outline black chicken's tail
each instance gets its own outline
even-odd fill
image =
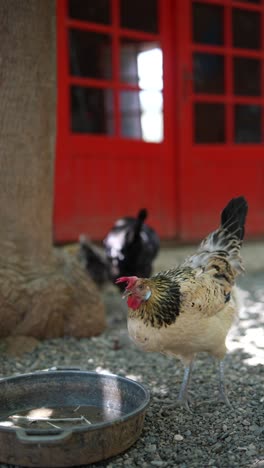
[[[134,229],[133,242],[135,239],[135,241],[139,238],[142,227],[148,215],[148,211],[144,208],[142,209],[140,209],[140,211],[138,213],[135,224]]]
[[[194,267],[204,266],[211,262],[212,257],[219,256],[227,259],[236,275],[244,271],[244,268],[240,254],[240,250],[244,236],[245,230],[245,224],[248,208],[247,202],[243,196],[231,199],[221,213],[221,224],[218,230],[211,233],[204,239],[199,248],[197,253],[188,259],[188,264]]]

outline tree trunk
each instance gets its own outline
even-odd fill
[[[41,338],[66,335],[89,336],[100,333],[105,326],[103,306],[96,288],[90,279],[75,260],[65,254],[55,252],[52,245],[53,185],[55,138],[56,96],[56,51],[55,28],[55,0],[0,0],[0,100],[1,104],[0,123],[0,220],[0,335],[27,335]]]

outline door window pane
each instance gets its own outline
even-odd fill
[[[138,139],[150,142],[159,142],[163,140],[163,97],[161,92],[152,90],[154,91],[122,91],[120,94],[121,131],[122,136],[127,138]]]
[[[237,57],[233,59],[234,83],[234,91],[235,95],[242,95],[261,96],[261,62],[256,59],[251,59]]]
[[[224,104],[214,103],[194,103],[194,135],[195,143],[225,143],[225,108]]]
[[[157,33],[159,28],[158,27],[157,0],[120,0],[120,5],[121,27],[152,33]]]
[[[205,93],[224,94],[224,56],[220,55],[204,53],[193,53],[193,75],[194,91],[197,93]]]
[[[162,92],[154,91],[142,91],[139,93],[141,112],[141,119],[142,137],[144,141],[153,142],[161,142],[163,139],[163,96]]]
[[[235,106],[235,143],[261,143],[261,107],[258,105],[245,105],[239,104]]]
[[[162,52],[160,48],[155,47],[151,49],[142,51],[137,57],[138,71],[138,75],[139,79],[138,84],[142,89],[149,90],[157,90],[161,91],[163,88],[163,59]]]
[[[143,91],[122,91],[120,95],[121,127],[122,136],[127,138],[140,139],[150,142],[159,142],[163,140],[163,93],[162,95],[163,83],[162,52],[161,49],[149,43],[143,46],[140,42],[136,47],[134,43],[128,43],[125,41],[121,47],[121,73],[121,77],[124,81],[138,85]]]
[[[242,10],[234,8],[232,12],[233,41],[233,47],[252,49],[259,49],[261,46],[261,38],[260,17],[260,13],[246,10]]]
[[[114,132],[114,121],[113,98],[113,94],[112,90],[106,89],[88,88],[77,86],[72,86],[70,90],[71,106],[71,128],[72,132],[95,134],[103,134],[112,135]]]
[[[139,92],[127,91],[123,91],[120,95],[120,102],[121,124],[121,133],[123,137],[131,138],[136,139],[142,139],[141,122],[141,114],[139,96]]]
[[[195,2],[192,7],[193,9],[193,42],[212,45],[224,45],[224,7],[216,5],[211,5],[200,3]]]
[[[158,43],[150,42],[144,42],[131,39],[126,39],[122,38],[120,45],[120,72],[121,80],[126,83],[138,85],[142,88],[146,89],[163,89],[163,75],[162,52]]]
[[[110,24],[111,21],[110,16],[110,0],[69,0],[69,16],[74,19],[91,22],[106,24]]]
[[[70,29],[69,33],[70,47],[70,73],[75,76],[87,77],[92,78],[111,79],[112,75],[112,60],[111,39],[109,35],[90,32],[74,29]]]

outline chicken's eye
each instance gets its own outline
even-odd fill
[[[141,291],[144,287],[141,283],[138,287]]]

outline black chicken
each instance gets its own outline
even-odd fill
[[[148,214],[146,209],[141,209],[136,217],[125,217],[118,219],[103,241],[104,249],[104,254],[83,235],[81,235],[79,241],[80,247],[78,256],[94,281],[100,287],[108,281],[115,283],[116,279],[121,276],[128,276],[149,277],[152,273],[152,263],[159,250],[160,244],[159,238],[155,231],[144,223]],[[119,288],[122,292],[124,288],[121,283]]]
[[[119,276],[128,276],[149,277],[152,272],[152,263],[158,253],[160,246],[160,241],[156,231],[144,223],[147,217],[148,213],[146,209],[141,209],[136,217],[125,217],[118,219],[104,240],[104,244],[106,255],[110,265],[110,273],[113,283]],[[123,290],[123,285],[121,284],[119,289]]]

